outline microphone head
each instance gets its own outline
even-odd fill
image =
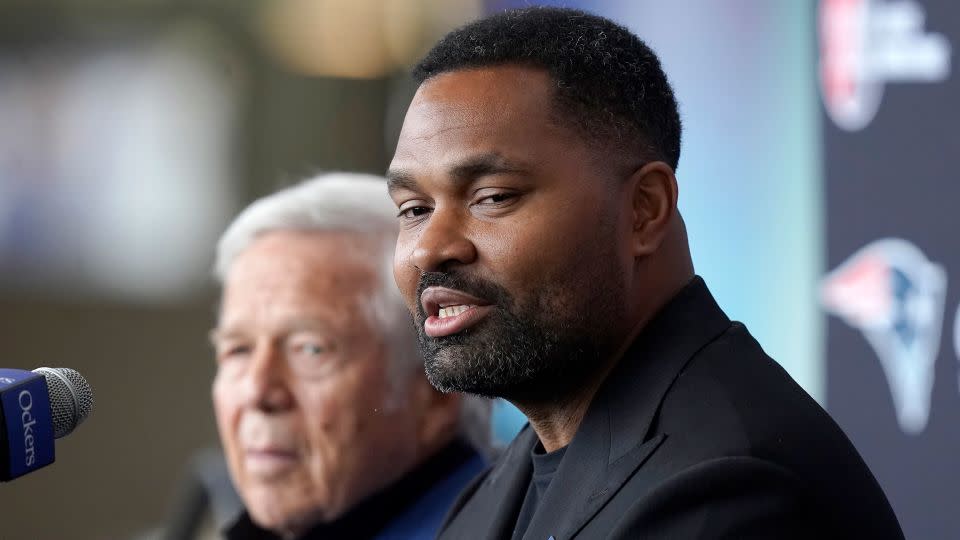
[[[47,383],[55,439],[60,438],[70,433],[88,417],[93,407],[94,399],[92,389],[88,382],[75,370],[68,368],[57,368],[41,367],[32,371],[44,376]]]

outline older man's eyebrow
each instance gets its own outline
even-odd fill
[[[329,322],[324,318],[320,317],[305,316],[291,319],[285,322],[284,327],[288,333],[301,332],[318,332],[330,334],[335,331]]]
[[[240,339],[246,337],[246,334],[241,330],[233,328],[214,327],[208,333],[208,338],[211,345],[216,346],[222,341]]]

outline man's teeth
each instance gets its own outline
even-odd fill
[[[439,318],[443,318],[452,317],[460,314],[468,310],[472,306],[468,305],[456,305],[442,308],[439,311]]]

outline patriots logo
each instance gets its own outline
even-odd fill
[[[868,125],[877,113],[886,83],[927,83],[943,81],[950,77],[951,47],[945,35],[926,32],[924,28],[926,14],[922,6],[913,0],[821,0],[818,11],[820,62],[819,70],[821,91],[826,111],[835,124],[844,130],[857,131]]]
[[[922,432],[928,422],[935,361],[939,353],[947,278],[943,267],[930,261],[916,246],[902,239],[886,238],[872,242],[859,250],[823,278],[820,290],[821,302],[826,311],[839,317],[852,327],[859,329],[878,357],[890,388],[899,424],[904,432],[914,434]]]

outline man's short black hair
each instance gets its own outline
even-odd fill
[[[634,145],[643,160],[663,160],[676,170],[680,154],[681,122],[673,91],[655,53],[628,29],[607,19],[578,10],[561,8],[533,7],[507,11],[470,23],[449,33],[435,45],[413,70],[413,75],[419,84],[436,75],[455,70],[513,64],[545,69],[556,82],[556,100],[563,122],[572,123],[590,142],[613,145],[618,151]]]

